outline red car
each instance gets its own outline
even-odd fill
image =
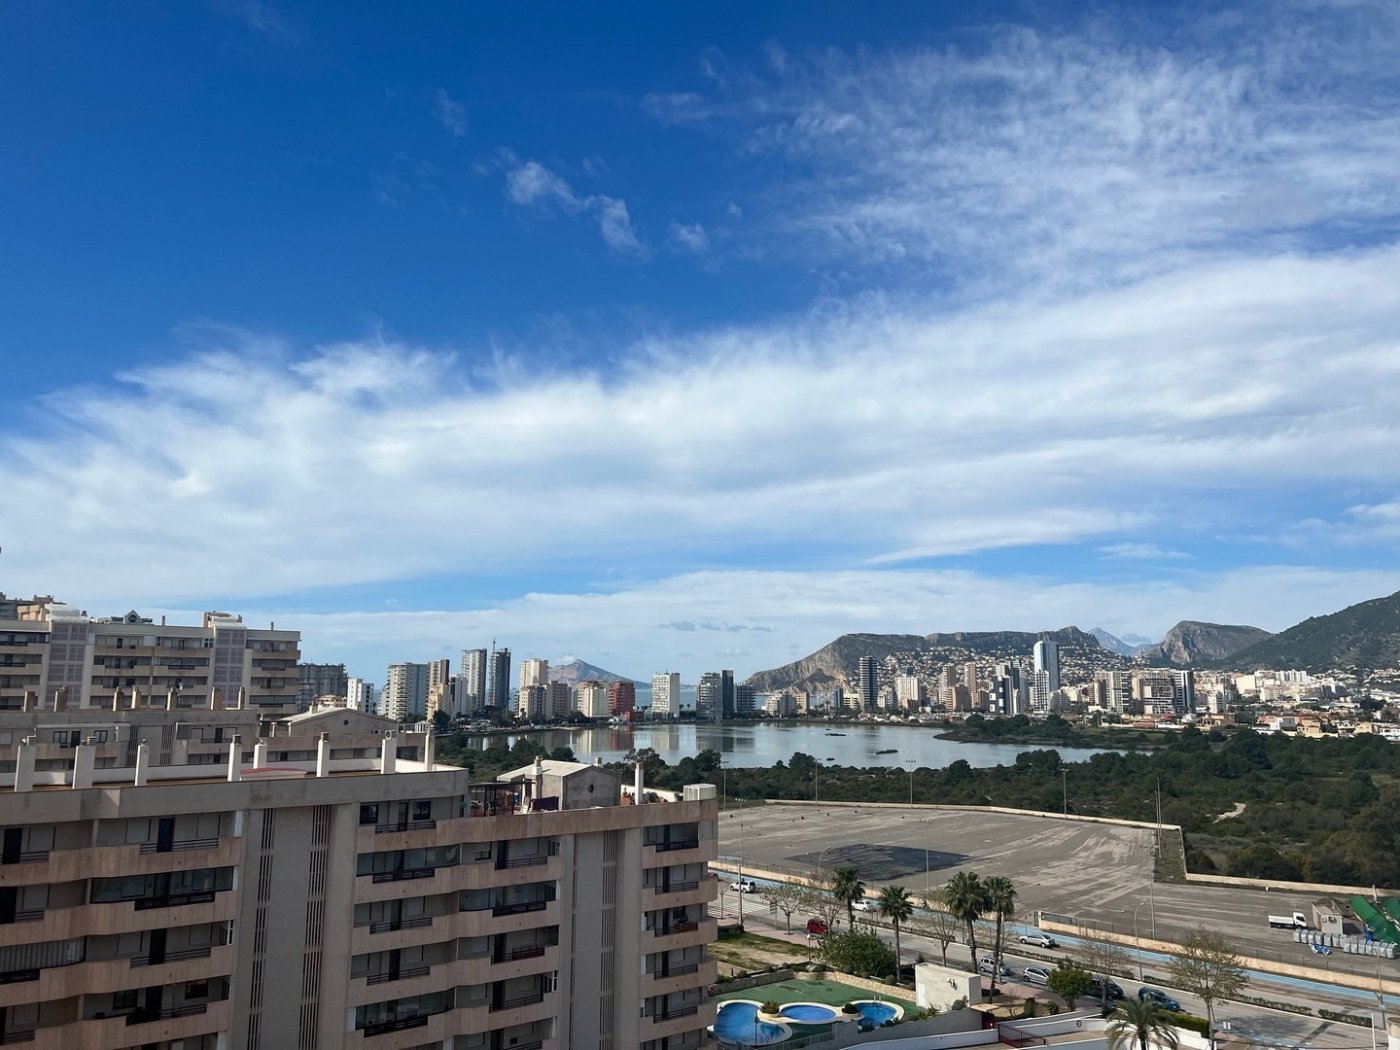
[[[818,918],[810,918],[806,924],[806,929],[809,934],[820,935],[824,935],[830,932],[827,924],[822,920]]]

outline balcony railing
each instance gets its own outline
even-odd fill
[[[525,857],[517,857],[502,861],[498,861],[496,866],[498,870],[534,866],[545,864],[549,859],[548,855],[537,855]]]
[[[208,1003],[195,1003],[158,1011],[139,1009],[125,1016],[127,1026],[203,1014],[208,1011]]]
[[[667,852],[686,849],[693,849],[698,848],[699,844],[698,839],[688,839],[678,841],[660,842],[653,844],[657,852]]]
[[[158,897],[139,898],[133,901],[134,909],[140,911],[194,904],[212,903],[216,896],[215,891],[201,891],[192,893],[169,895]]]
[[[490,1012],[496,1012],[541,1003],[545,997],[543,991],[537,991],[528,994],[494,1002],[490,1007]]]
[[[505,904],[495,905],[491,907],[492,915],[496,917],[544,910],[551,901],[547,900],[534,900]]]
[[[493,962],[517,961],[542,956],[546,950],[546,946],[541,944],[533,944],[518,947],[501,954],[498,958],[493,958]]]
[[[375,985],[424,976],[430,974],[430,968],[427,964],[418,966],[401,968],[397,973],[391,971],[383,973],[371,974],[366,977],[366,985]]]
[[[161,849],[158,842],[141,843],[139,851],[141,855],[168,852],[180,852],[194,850],[216,848],[219,843],[219,837],[205,837],[174,841],[165,849]]]
[[[15,1045],[25,1043],[32,1043],[35,1039],[35,1029],[25,1029],[27,1030],[9,1031],[0,1036],[0,1045]]]
[[[655,887],[655,892],[659,894],[674,893],[690,891],[697,889],[699,885],[698,880],[690,880],[692,881],[674,882],[668,885],[664,884]]]
[[[0,973],[0,985],[37,981],[40,977],[40,969],[30,969],[16,970]]]
[[[387,872],[372,873],[372,883],[383,883],[432,878],[435,874],[436,869],[428,867]]]
[[[421,820],[401,821],[375,825],[375,833],[379,834],[436,829],[437,821],[433,819],[423,819]]]
[[[369,933],[374,934],[430,926],[434,920],[432,916],[423,915],[397,920],[387,920],[369,923]]]
[[[431,1015],[424,1014],[415,1016],[383,1021],[365,1025],[363,1031],[367,1037],[426,1026]]]
[[[150,954],[134,956],[130,958],[130,966],[134,968],[208,957],[212,954],[212,946],[203,946],[165,953],[163,959],[152,964]]]
[[[13,921],[17,923],[37,921],[41,921],[44,917],[46,909],[42,908],[26,909],[16,910]]]
[[[661,937],[676,934],[696,931],[699,927],[698,922],[690,921],[682,921],[663,927],[658,927],[655,931],[656,936]]]
[[[8,864],[13,863],[29,863],[44,862],[48,860],[50,856],[50,850],[33,850],[29,851],[21,851],[13,861],[7,860],[0,863]]]
[[[664,1021],[697,1014],[699,1008],[697,1003],[696,1005],[680,1006],[672,1007],[666,1010],[652,1015],[653,1021]]]
[[[668,967],[654,974],[656,979],[664,979],[696,973],[700,964],[693,963]]]

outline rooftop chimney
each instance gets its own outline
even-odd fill
[[[149,758],[149,746],[143,742],[138,745],[136,752],[134,785],[138,787],[145,785],[147,781]]]
[[[317,756],[316,777],[321,778],[328,776],[329,769],[330,736],[329,732],[321,732],[317,747]]]
[[[241,778],[240,764],[241,760],[241,744],[239,735],[235,735],[230,743],[227,770],[227,782],[239,782]]]

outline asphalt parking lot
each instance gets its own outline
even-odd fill
[[[1292,941],[1290,931],[1269,929],[1266,915],[1302,909],[1310,915],[1314,896],[1215,886],[1150,883],[1153,830],[1040,816],[898,807],[805,806],[774,803],[724,812],[720,819],[720,853],[727,858],[743,854],[745,869],[761,869],[810,877],[818,870],[854,863],[870,889],[900,883],[916,896],[939,887],[960,870],[1009,877],[1017,887],[1020,918],[1030,922],[1030,912],[1045,911],[1111,925],[1122,933],[1151,936],[1174,941],[1201,925],[1228,935],[1243,954],[1311,967],[1400,979],[1400,961],[1335,954],[1322,958]]]

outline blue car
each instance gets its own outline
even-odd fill
[[[1140,1000],[1149,1001],[1160,1008],[1171,1012],[1181,1012],[1182,1008],[1180,1003],[1163,992],[1157,989],[1144,986],[1139,989],[1138,996]]]

